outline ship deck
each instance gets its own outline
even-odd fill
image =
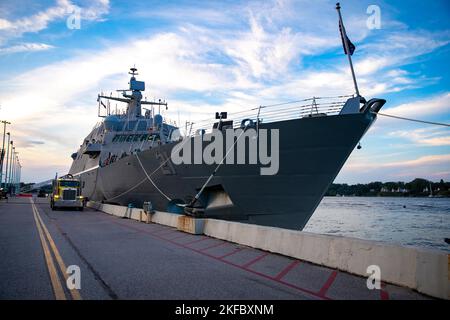
[[[44,235],[47,228],[46,242],[52,255],[59,254],[65,266],[76,265],[81,268],[81,288],[78,292],[81,299],[292,299],[377,299],[429,299],[410,289],[383,283],[381,290],[367,290],[365,278],[295,259],[205,236],[188,234],[163,225],[141,223],[128,219],[123,219],[87,208],[82,212],[66,210],[51,211],[46,198],[35,198],[35,211],[30,198],[13,198],[0,201],[0,222],[1,226],[0,258],[0,299],[56,299],[51,281],[59,281],[64,289],[64,296],[68,299],[74,298],[65,287],[60,270],[54,279],[49,271],[37,226],[39,219],[34,218],[34,212],[42,219],[41,228]],[[56,269],[61,267],[55,262]]]

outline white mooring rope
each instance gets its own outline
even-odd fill
[[[393,115],[377,112],[371,112],[374,114],[399,119],[409,121],[417,122],[427,124],[437,125],[442,126],[450,127],[450,124],[444,123],[434,122],[416,119],[414,119],[403,117]]]
[[[143,165],[138,155],[138,153],[136,153],[136,157],[141,167],[145,174],[148,179],[152,184],[161,194],[162,195],[169,201],[173,200],[169,197],[160,189],[158,187],[151,178],[148,174]],[[169,160],[171,158],[167,158],[166,161],[163,162],[163,164]],[[158,169],[163,166],[161,165]],[[155,172],[156,172],[155,170],[152,174]]]

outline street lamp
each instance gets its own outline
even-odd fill
[[[6,186],[8,177],[8,169],[9,161],[10,143],[10,134],[8,131],[7,136],[7,141],[8,139],[7,146],[6,162],[5,173],[5,177],[3,186],[4,186],[5,190],[6,190]]]
[[[17,184],[18,172],[19,160],[18,156],[19,152],[15,152],[15,156],[14,167],[15,167],[14,172],[14,178],[13,182],[14,194],[17,194],[18,189],[17,186],[18,182]]]
[[[4,120],[3,119],[0,123],[3,123],[3,130],[2,147],[0,155],[0,188],[2,184],[3,174],[3,166],[5,155],[5,143],[6,129],[6,125],[11,123]]]
[[[11,195],[13,194],[13,188],[15,169],[15,147],[13,147],[13,151],[11,155],[11,166],[9,182],[9,187]]]
[[[11,180],[12,172],[13,154],[15,152],[15,148],[12,140],[10,143],[10,147],[11,153],[10,151],[9,170],[9,176],[8,185],[7,189],[10,189],[11,185]]]
[[[17,189],[18,193],[20,193],[21,187],[21,169],[22,167],[18,158],[18,162],[17,177]]]
[[[12,156],[11,167],[10,184],[11,194],[15,194],[15,182],[16,176],[17,158],[17,152],[15,151],[15,147],[12,149],[14,150]]]

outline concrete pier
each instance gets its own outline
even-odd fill
[[[432,298],[409,288],[385,282],[381,273],[382,282],[380,290],[367,288],[367,277],[353,274],[336,268],[309,262],[305,259],[275,252],[276,246],[280,246],[283,238],[278,238],[268,230],[259,239],[251,229],[240,230],[240,226],[230,225],[224,229],[217,220],[192,221],[185,217],[181,223],[179,215],[157,212],[149,216],[137,209],[91,203],[84,212],[64,210],[51,211],[47,199],[10,198],[8,202],[0,202],[0,283],[0,299],[54,299],[62,296],[66,299],[162,299],[340,299],[429,299]],[[74,292],[65,286],[64,267],[79,266],[81,273],[81,289]],[[63,291],[56,297],[54,287],[58,282]],[[256,248],[262,239],[267,239],[264,250]],[[53,261],[53,273],[49,268],[49,261]],[[400,266],[398,272],[411,270]],[[196,234],[202,229],[203,235]],[[429,258],[422,256],[428,263]]]
[[[381,277],[385,282],[407,287],[437,298],[450,299],[450,255],[441,251],[396,245],[347,237],[324,235],[227,221],[212,219],[195,219],[191,217],[163,212],[155,212],[153,222],[175,227],[179,230],[194,234],[204,234],[208,236],[275,253],[362,276],[368,277],[368,266],[376,266],[380,268]],[[88,205],[104,212],[119,216],[123,215],[124,207],[104,204],[90,203]],[[129,217],[135,220],[137,215],[143,209],[133,209]]]

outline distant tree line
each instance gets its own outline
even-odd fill
[[[371,182],[367,184],[357,184],[353,185],[333,183],[329,188],[325,196],[383,196],[418,197],[432,196],[441,197],[450,197],[450,182],[444,182],[441,178],[440,182],[431,182],[425,179],[417,178],[408,183],[402,182]]]

